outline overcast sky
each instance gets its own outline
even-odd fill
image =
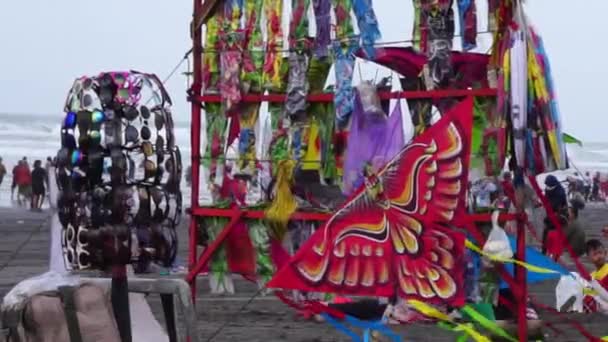
[[[84,74],[95,74],[104,70],[134,69],[157,73],[162,79],[166,76],[190,47],[189,30],[192,2],[185,0],[0,0],[0,113],[38,113],[42,115],[56,114],[60,118],[64,97],[74,78]],[[608,0],[528,0],[527,14],[544,39],[552,65],[565,130],[587,141],[607,141],[608,114],[605,109],[607,70],[604,64],[608,26],[603,22],[608,11]],[[384,40],[401,40],[411,38],[412,8],[410,0],[373,0]],[[189,114],[185,96],[185,77],[177,74],[166,84],[175,102],[175,115],[184,121]]]

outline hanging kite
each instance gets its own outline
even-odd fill
[[[316,38],[314,44],[315,57],[325,57],[329,55],[329,47],[331,39],[331,34],[330,30],[331,24],[331,4],[330,0],[313,0],[313,6],[316,24]]]
[[[388,297],[396,295],[433,302],[463,304],[464,292],[461,286],[464,266],[459,263],[464,254],[464,235],[447,229],[442,225],[459,219],[463,214],[468,173],[473,100],[467,99],[456,106],[434,125],[401,150],[387,165],[376,174],[369,167],[363,186],[317,231],[290,261],[277,273],[268,286],[274,288]]]
[[[377,19],[372,4],[372,0],[353,0],[353,9],[355,13],[361,37],[361,44],[363,49],[371,59],[375,56],[375,44],[377,40],[381,38],[381,34],[379,30]]]

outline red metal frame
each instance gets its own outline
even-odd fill
[[[465,97],[468,96],[496,96],[496,89],[488,88],[482,88],[480,89],[452,89],[425,91],[410,91],[388,92],[379,92],[378,94],[380,99],[396,99],[405,98],[410,99],[433,98]],[[244,94],[241,101],[246,102],[285,102],[286,94]],[[333,102],[333,93],[320,93],[316,94],[311,94],[306,97],[309,102]],[[216,103],[221,102],[221,96],[216,94],[205,94],[201,96],[193,96],[193,99],[202,102]]]
[[[200,161],[201,104],[205,102],[221,102],[220,95],[202,94],[202,29],[194,23],[191,31],[193,47],[193,83],[189,92],[190,96],[192,117],[191,128],[191,151],[192,175],[191,220],[189,228],[189,254],[188,258],[189,272],[186,278],[190,285],[194,302],[196,302],[196,278],[200,273],[217,247],[222,243],[239,220],[245,218],[264,218],[264,212],[259,210],[250,210],[237,208],[229,209],[223,209],[202,207],[198,205],[199,189]],[[518,315],[518,334],[521,341],[527,341],[527,328],[526,311],[527,299],[526,268],[515,265],[515,277],[511,277],[502,267],[497,268],[499,273],[511,288],[517,300],[515,304]],[[458,89],[423,91],[384,92],[379,94],[381,99],[414,98],[439,98],[477,96],[496,96],[496,89],[482,88],[484,89]],[[230,218],[229,222],[212,244],[211,243],[199,257],[197,242],[198,240],[197,217],[223,217]],[[503,220],[518,220],[516,259],[525,260],[525,217],[505,214],[499,217]],[[245,94],[242,100],[246,102],[282,102],[286,99],[284,94],[273,94],[261,95]],[[331,214],[315,212],[299,212],[294,213],[292,218],[299,220],[324,221],[328,219]],[[333,93],[321,93],[308,95],[308,102],[333,102]],[[194,18],[199,18],[203,10],[203,0],[194,0]],[[490,222],[490,215],[470,215],[470,222]],[[479,242],[483,242],[483,237],[478,234],[473,234]]]

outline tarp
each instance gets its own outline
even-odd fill
[[[569,271],[553,260],[532,247],[526,247],[526,262],[535,266],[552,270],[560,273],[539,273],[527,271],[527,283],[531,284],[553,279],[558,279],[563,275],[569,274]],[[514,268],[512,263],[504,263],[505,269],[509,274],[513,275]],[[515,238],[510,237],[510,243],[513,250],[517,250],[517,244]],[[508,286],[503,280],[501,283],[500,288],[507,288]]]

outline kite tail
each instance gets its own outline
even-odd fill
[[[314,11],[316,23],[316,39],[314,45],[315,57],[324,57],[328,56],[331,37],[330,26],[331,28],[331,5],[330,0],[313,0]]]
[[[462,39],[462,46],[464,51],[468,51],[474,49],[477,45],[476,41],[477,35],[477,17],[475,1],[473,0],[458,0],[458,6],[460,21],[460,31]]]
[[[354,0],[353,5],[354,10],[357,20],[363,49],[369,58],[374,58],[375,54],[375,49],[374,45],[377,40],[381,38],[381,34],[378,26],[378,22],[372,5],[372,0]]]
[[[271,230],[275,238],[282,242],[287,232],[287,225],[290,217],[297,210],[297,203],[291,190],[291,186],[294,181],[294,175],[295,161],[291,160],[284,160],[279,163],[278,168],[276,182],[274,190],[275,192],[274,198],[271,204],[265,213],[266,218],[271,222]]]

